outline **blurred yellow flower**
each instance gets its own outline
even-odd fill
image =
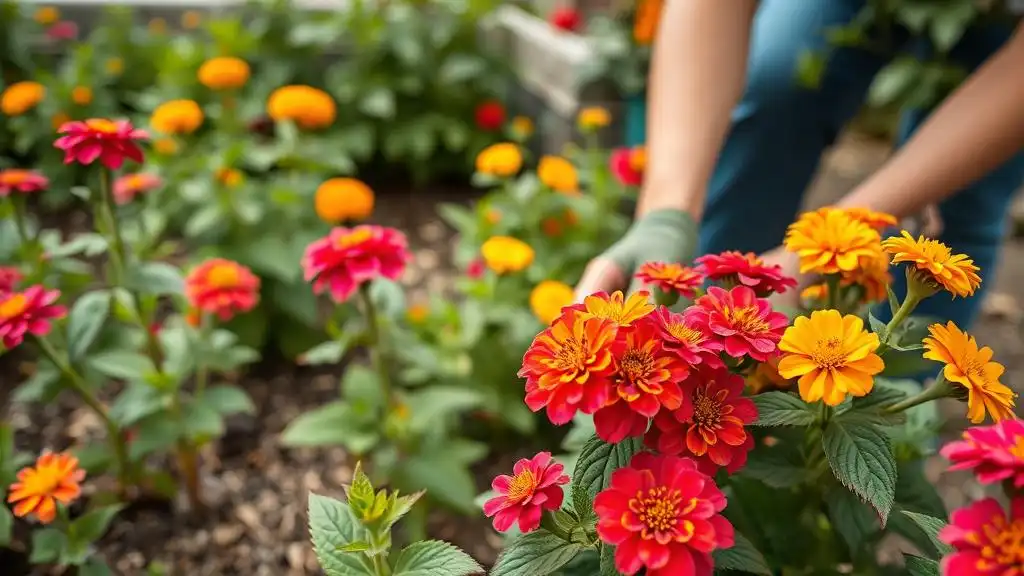
[[[352,178],[333,178],[322,183],[315,192],[315,210],[318,216],[325,222],[329,224],[335,224],[366,219],[372,214],[375,200],[373,191],[362,181]]]
[[[562,282],[551,280],[545,280],[536,285],[531,292],[529,299],[531,309],[536,317],[544,324],[551,324],[561,313],[563,307],[571,305],[574,300],[574,292],[573,288]]]
[[[174,139],[170,138],[159,138],[154,141],[154,150],[159,154],[167,156],[176,154],[178,150],[178,145]]]
[[[268,98],[267,107],[267,113],[274,121],[284,121],[289,120],[294,122],[303,129],[313,130],[328,127],[336,120],[336,104],[330,95],[319,89],[305,85],[289,85],[274,90]]]
[[[802,213],[799,219],[788,227],[785,239],[785,246],[788,251],[795,253],[800,257],[800,273],[834,274],[854,271],[865,262],[875,258],[878,252],[880,237],[877,231],[861,221],[852,218],[842,210],[819,211]]]
[[[214,90],[224,90],[241,88],[246,84],[250,76],[250,67],[244,60],[233,57],[218,57],[205,61],[197,71],[197,79],[205,86]]]
[[[24,114],[35,107],[45,97],[46,89],[42,84],[32,81],[22,81],[10,85],[0,95],[0,109],[6,116],[16,116]]]
[[[634,41],[639,45],[649,45],[653,42],[659,23],[664,0],[639,0],[634,17],[634,26],[633,33]]]
[[[529,117],[523,116],[517,116],[512,119],[511,126],[513,134],[520,139],[525,139],[530,137],[534,131],[534,123]]]
[[[175,135],[180,134],[190,134],[199,128],[203,123],[204,115],[198,104],[194,100],[180,99],[166,102],[158,106],[151,115],[150,122],[156,132]]]
[[[575,194],[579,193],[578,184],[578,175],[575,166],[567,159],[557,156],[542,156],[537,169],[538,177],[543,184],[558,192],[566,194]]]
[[[488,268],[499,274],[503,274],[520,271],[526,268],[533,262],[535,255],[534,250],[526,243],[518,239],[507,236],[493,236],[485,241],[481,248],[481,254]]]
[[[34,20],[41,25],[50,25],[56,23],[60,18],[60,11],[56,7],[50,6],[44,6],[37,9],[34,14]]]
[[[848,215],[854,219],[865,223],[873,228],[880,230],[896,225],[898,221],[896,217],[890,214],[865,208],[856,207],[844,208]]]
[[[157,35],[161,35],[167,32],[167,25],[166,21],[162,18],[157,17],[150,20],[148,23],[147,27],[150,33]]]
[[[202,16],[200,12],[194,10],[184,11],[181,17],[181,25],[186,30],[192,30],[198,28],[202,21]]]
[[[999,381],[1006,368],[993,360],[993,350],[987,346],[979,348],[976,339],[961,330],[950,320],[945,326],[937,323],[929,326],[929,336],[923,339],[925,349],[924,358],[944,363],[943,374],[947,381],[960,385],[967,391],[968,412],[967,416],[974,425],[984,421],[987,412],[995,422],[1014,418],[1015,393]]]
[[[824,283],[809,286],[802,290],[800,297],[803,300],[809,301],[818,300],[823,301],[827,299],[828,291],[828,286]]]
[[[233,168],[221,167],[215,171],[215,180],[222,185],[230,189],[239,186],[243,180],[243,174],[238,170]]]
[[[71,98],[74,103],[79,106],[87,106],[92,103],[93,97],[92,89],[86,86],[77,86],[72,89]]]
[[[124,61],[120,58],[114,57],[106,60],[104,67],[107,73],[114,76],[118,76],[123,73],[124,67]]]
[[[421,303],[417,303],[409,306],[406,312],[406,317],[409,322],[413,324],[422,324],[428,318],[430,311],[429,307]]]
[[[487,147],[478,154],[476,160],[476,170],[483,174],[499,177],[509,177],[515,175],[521,169],[523,160],[521,151],[516,144],[508,143],[498,143]]]
[[[952,254],[951,249],[941,242],[920,236],[916,239],[905,230],[900,235],[888,238],[882,244],[885,251],[893,256],[892,264],[908,263],[911,275],[934,290],[944,289],[954,296],[968,297],[974,294],[981,282],[979,274],[980,269],[966,254]]]
[[[577,119],[577,123],[580,130],[586,132],[591,132],[607,126],[611,123],[611,116],[608,110],[602,107],[592,106],[594,107],[586,107],[579,111]]]

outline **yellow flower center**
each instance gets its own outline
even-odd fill
[[[11,185],[17,185],[26,181],[28,177],[29,173],[23,170],[13,169],[12,170],[0,171],[0,184]]]
[[[636,494],[628,503],[629,508],[645,526],[641,531],[641,537],[646,540],[655,538],[655,533],[667,534],[675,541],[685,543],[692,538],[694,531],[694,525],[688,520],[680,517],[693,510],[698,503],[695,497],[684,505],[679,490],[670,490],[664,486],[658,486]]]
[[[1013,446],[1008,449],[1010,454],[1017,458],[1024,459],[1024,436],[1018,436]]]
[[[587,345],[585,336],[582,342],[573,337],[570,337],[563,342],[557,353],[557,364],[559,369],[563,371],[582,370],[585,362]]]
[[[339,237],[335,240],[335,247],[338,249],[344,249],[368,241],[372,236],[372,232],[368,229],[359,229],[348,233]]]
[[[116,134],[118,130],[118,126],[115,122],[105,119],[90,119],[85,122],[88,127],[93,130],[105,134]]]
[[[524,469],[523,471],[513,477],[509,485],[507,501],[516,503],[520,502],[533,494],[537,486],[537,482],[532,472],[528,469]]]
[[[681,322],[672,322],[667,325],[667,331],[675,338],[681,341],[697,344],[704,340],[704,336],[702,332],[689,326],[688,326]]]
[[[736,326],[739,331],[750,333],[754,333],[767,331],[769,328],[769,324],[760,318],[759,311],[755,305],[742,308],[724,308],[722,312],[726,319]]]
[[[709,396],[703,391],[698,389],[693,392],[693,403],[694,409],[692,418],[695,424],[702,427],[714,427],[718,425],[721,417],[721,404],[716,399]]]
[[[640,349],[640,348],[631,347],[626,349],[620,361],[620,369],[622,376],[630,382],[641,384],[654,369],[654,357],[649,350]]]
[[[239,284],[240,278],[239,272],[237,267],[229,264],[220,264],[213,267],[209,272],[207,278],[208,284],[213,287],[222,289],[235,287]]]
[[[983,531],[990,545],[983,546],[980,552],[981,558],[978,562],[979,569],[985,571],[998,571],[998,567],[1018,567],[1024,564],[1024,519],[1016,519],[1010,524],[1005,517],[999,516],[984,526]]]
[[[812,360],[819,368],[826,369],[832,369],[844,366],[847,358],[842,346],[841,338],[835,337],[818,340],[810,356]]]
[[[32,491],[37,494],[42,495],[52,494],[59,486],[65,477],[60,468],[51,466],[40,466],[34,469],[34,473],[26,483],[31,486]]]
[[[21,293],[11,295],[0,304],[0,319],[9,320],[23,314],[28,305],[28,299]]]
[[[988,381],[985,374],[984,365],[979,359],[972,354],[968,354],[963,357],[960,363],[963,372],[970,380],[983,383],[987,383]]]

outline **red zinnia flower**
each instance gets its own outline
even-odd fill
[[[99,159],[103,165],[112,170],[120,169],[126,158],[141,163],[143,159],[142,150],[135,141],[148,138],[148,134],[143,130],[135,129],[128,120],[115,121],[107,119],[89,119],[84,121],[75,121],[67,122],[59,128],[58,132],[65,135],[56,140],[55,146],[65,152],[64,164],[77,162],[86,166]]]
[[[483,259],[478,257],[469,262],[466,269],[466,274],[468,278],[475,280],[482,278],[487,269],[486,264]]]
[[[758,418],[758,412],[753,401],[742,396],[745,385],[743,378],[724,369],[700,371],[689,378],[696,383],[690,401],[674,412],[663,411],[655,417],[654,424],[645,439],[647,445],[663,453],[673,455],[692,455],[701,471],[713,476],[719,467],[725,467],[730,474],[736,472],[745,465],[748,453],[754,446],[753,436],[744,429]]]
[[[74,40],[78,34],[78,27],[73,21],[59,21],[46,30],[46,35],[53,40]]]
[[[115,180],[113,187],[113,194],[115,202],[120,205],[126,204],[132,201],[136,195],[154,190],[160,187],[164,183],[160,177],[153,174],[145,173],[137,173],[124,175]]]
[[[712,550],[734,546],[734,528],[720,513],[726,507],[726,498],[710,477],[698,471],[693,461],[688,459],[642,452],[634,456],[629,466],[613,471],[609,487],[597,494],[593,507],[598,517],[597,532],[602,541],[615,546],[615,567],[625,575],[634,575],[646,566],[646,576],[711,575],[713,570]]]
[[[305,280],[313,282],[313,291],[318,294],[327,290],[335,301],[340,303],[349,299],[363,283],[382,277],[392,280],[399,279],[411,257],[407,247],[406,237],[400,230],[374,225],[360,225],[353,228],[336,227],[325,237],[314,242],[307,247],[302,262]]]
[[[556,425],[568,423],[578,410],[591,415],[607,404],[612,396],[614,368],[612,346],[616,338],[616,327],[610,320],[593,317],[588,318],[577,310],[568,307],[549,327],[537,335],[526,352],[518,376],[526,379],[525,403],[534,413],[545,407],[549,420]]]
[[[620,328],[619,337],[613,346],[616,370],[615,379],[615,392],[610,403],[593,414],[597,434],[603,440],[610,443],[617,443],[630,436],[641,436],[646,431],[649,419],[654,417],[663,406],[669,410],[677,410],[684,402],[684,394],[678,383],[687,377],[689,369],[680,357],[663,349],[659,341],[659,324],[652,314],[634,322],[630,328]]]
[[[636,156],[638,153],[636,150],[622,147],[614,149],[611,154],[609,160],[609,167],[612,174],[621,185],[628,186],[642,186],[644,174],[643,170],[637,168]]]
[[[13,267],[0,267],[0,296],[4,296],[8,293],[12,292],[23,277],[23,276],[17,268]]]
[[[773,293],[783,293],[789,288],[797,286],[797,280],[783,275],[781,266],[776,265],[768,266],[754,253],[743,253],[736,251],[727,251],[720,254],[714,254],[706,255],[696,259],[703,272],[709,279],[719,281],[728,288],[737,285],[747,286],[753,289],[758,296],[765,297]]]
[[[540,452],[531,459],[520,459],[513,467],[513,476],[499,475],[492,481],[492,487],[499,495],[487,501],[483,507],[485,515],[493,518],[493,527],[500,532],[504,532],[517,522],[521,532],[526,533],[539,528],[543,510],[558,510],[562,505],[564,494],[560,486],[568,483],[570,479],[561,464],[554,462],[549,452]]]
[[[954,547],[955,551],[942,559],[941,569],[943,576],[1019,576],[1024,565],[1024,496],[1017,496],[1011,500],[1009,514],[1004,510],[995,498],[987,498],[953,512],[949,524],[939,532],[939,539]]]
[[[558,29],[570,32],[573,32],[579,29],[582,23],[582,17],[578,11],[569,7],[559,7],[552,11],[550,18],[551,25]]]
[[[689,366],[695,366],[699,364],[710,367],[719,367],[724,365],[719,354],[723,349],[722,343],[711,338],[710,334],[697,326],[683,314],[673,312],[666,307],[662,306],[655,311],[659,326],[661,343],[664,349],[678,356]]]
[[[503,127],[505,120],[506,114],[504,106],[500,102],[494,101],[487,101],[478,105],[475,112],[475,118],[477,126],[481,129],[487,131],[498,131]]]
[[[1024,488],[1024,421],[1017,419],[1007,419],[993,425],[982,427],[973,427],[963,432],[963,440],[952,442],[943,447],[941,454],[952,462],[950,470],[972,469],[981,484],[990,484],[1010,480],[1016,489]]]
[[[671,293],[675,292],[686,298],[692,298],[703,283],[704,277],[700,271],[682,265],[678,263],[649,262],[642,264],[634,276],[648,285],[656,287],[665,292]]]
[[[185,293],[191,307],[205,313],[215,314],[223,321],[227,321],[236,314],[247,312],[257,305],[259,298],[260,280],[246,267],[236,262],[219,258],[214,258],[205,261],[191,271],[185,281]]]
[[[735,358],[740,358],[747,355],[755,360],[763,362],[776,352],[777,346],[789,321],[784,314],[773,311],[767,300],[757,298],[754,290],[746,286],[737,286],[728,291],[718,287],[710,287],[707,294],[699,298],[684,314],[695,325],[711,333],[713,337],[721,342],[726,353]]]
[[[23,517],[34,514],[41,523],[48,524],[55,519],[57,511],[57,502],[66,505],[77,499],[81,493],[80,484],[84,479],[85,471],[79,468],[78,458],[66,453],[45,452],[37,460],[35,466],[24,468],[17,473],[17,482],[11,484],[8,503],[16,503],[13,512],[16,517]]]
[[[5,170],[0,170],[0,197],[6,197],[12,192],[16,192],[26,194],[38,192],[43,190],[48,186],[49,182],[47,178],[34,171],[18,169],[9,169]]]
[[[26,333],[38,336],[43,336],[50,332],[51,320],[64,317],[67,311],[65,307],[55,304],[61,293],[57,290],[47,291],[40,285],[34,285],[21,292],[13,292],[0,296],[0,338],[5,348],[12,349],[23,342]]]
[[[615,291],[611,295],[602,291],[587,296],[582,303],[575,304],[570,308],[584,313],[584,317],[596,317],[611,320],[617,326],[626,327],[653,312],[655,305],[649,301],[650,292],[638,291],[626,298],[621,291]]]

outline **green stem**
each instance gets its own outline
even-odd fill
[[[196,373],[195,395],[197,399],[201,399],[204,394],[208,379],[209,370],[206,361],[199,361],[197,366]],[[200,345],[205,348],[209,339],[209,334],[210,320],[209,315],[205,313],[201,315],[199,332],[200,340]]]
[[[367,325],[369,351],[374,368],[378,374],[380,386],[388,408],[394,405],[392,393],[386,347],[382,337],[378,314],[370,293],[370,283],[364,283],[359,289],[359,296],[362,302]]]
[[[12,196],[10,200],[12,204],[15,223],[22,245],[26,244],[33,240],[28,233],[27,218],[25,211],[23,198],[19,196]]]
[[[885,408],[883,412],[890,413],[898,413],[928,402],[950,396],[954,391],[953,386],[947,381],[941,372],[934,384],[925,390],[916,395],[903,400]]]
[[[386,559],[380,554],[376,554],[372,556],[372,560],[375,576],[391,576],[391,568]]]
[[[837,274],[830,274],[826,276],[827,295],[827,305],[828,309],[838,309],[838,305],[840,301],[840,283],[841,277]]]
[[[887,345],[896,329],[905,321],[920,302],[921,298],[912,291],[908,290],[906,297],[887,325],[884,337],[883,346]]]
[[[834,412],[834,409],[822,400],[819,405],[819,417],[822,430],[827,426],[828,423],[831,419]]]
[[[104,168],[100,173],[100,184],[101,208],[104,212],[110,231],[112,241],[111,260],[114,271],[114,285],[121,286],[124,282],[124,274],[126,263],[126,253],[115,206],[109,172]]]

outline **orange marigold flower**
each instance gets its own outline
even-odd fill
[[[649,286],[655,287],[667,293],[677,293],[686,298],[693,298],[704,281],[704,276],[699,270],[684,266],[678,263],[649,262],[642,264],[634,276]]]
[[[306,85],[289,85],[277,89],[269,96],[267,104],[267,113],[274,121],[293,121],[301,128],[309,130],[323,129],[334,123],[336,116],[336,105],[332,97],[322,90]]]
[[[617,335],[615,324],[611,320],[586,315],[574,309],[568,309],[546,329],[537,335],[525,354],[519,376],[526,379],[525,403],[534,413],[545,407],[550,422],[557,425],[565,424],[572,420],[578,410],[591,415],[608,403],[612,393],[612,378],[615,369],[611,347]]]
[[[602,107],[593,106],[581,109],[578,114],[577,119],[577,124],[581,131],[586,132],[591,132],[608,126],[611,122],[611,116],[608,110]]]
[[[226,90],[242,88],[250,78],[250,68],[246,61],[235,57],[216,57],[204,62],[197,71],[197,79],[206,87],[215,90]]]
[[[803,213],[798,220],[789,226],[785,240],[786,249],[800,256],[800,273],[813,272],[823,274],[833,274],[853,271],[862,265],[862,261],[871,258],[876,254],[880,237],[877,231],[861,221],[854,219],[841,210],[827,210]]]
[[[517,139],[524,140],[530,137],[534,131],[534,125],[532,120],[525,116],[515,116],[511,122],[511,132]]]
[[[156,152],[159,154],[167,156],[175,154],[178,152],[178,144],[173,138],[160,138],[155,140],[153,145]]]
[[[629,326],[634,322],[650,314],[655,310],[655,306],[650,300],[650,293],[642,290],[632,293],[627,299],[621,291],[615,291],[610,295],[605,292],[598,292],[585,297],[582,303],[573,305],[573,308],[581,312],[587,317],[596,317],[611,320],[616,326]]]
[[[819,300],[823,301],[827,299],[828,295],[828,286],[824,283],[809,286],[801,292],[801,300],[810,301]]]
[[[65,152],[64,164],[75,162],[88,166],[98,159],[107,168],[113,170],[120,169],[126,158],[141,163],[143,159],[142,149],[134,142],[148,137],[146,131],[135,129],[128,120],[115,121],[107,119],[88,119],[83,122],[73,121],[62,126],[58,132],[63,135],[55,141],[54,146]]]
[[[42,84],[32,81],[22,81],[10,85],[0,93],[0,109],[6,116],[19,116],[31,110],[42,101],[46,93],[46,89]]]
[[[865,396],[873,389],[874,376],[884,369],[884,362],[875,352],[880,344],[877,334],[866,331],[862,320],[853,314],[844,316],[835,310],[822,310],[812,312],[809,318],[805,316],[797,317],[792,327],[787,328],[778,346],[782,355],[778,365],[778,373],[786,379],[799,378],[798,383],[801,398],[808,403],[823,400],[828,406],[836,406],[843,402],[848,394],[856,397]]]
[[[38,458],[34,466],[24,468],[18,472],[16,482],[11,485],[7,501],[14,505],[13,514],[18,517],[25,517],[32,514],[43,524],[51,523],[56,517],[58,503],[68,505],[77,499],[81,493],[80,483],[85,479],[85,471],[79,468],[78,459],[67,453],[54,453],[47,451]]]
[[[549,325],[561,314],[564,307],[571,305],[574,299],[574,293],[573,288],[562,282],[551,280],[545,280],[536,285],[531,292],[529,298],[530,307],[536,317],[543,323]]]
[[[243,173],[236,169],[225,167],[221,167],[216,170],[214,176],[216,181],[227,188],[234,188],[240,185],[244,178]]]
[[[943,374],[946,380],[961,386],[967,391],[968,417],[974,425],[983,422],[987,412],[995,422],[1014,418],[1015,393],[999,381],[1004,371],[1004,366],[992,360],[993,350],[987,346],[979,348],[975,338],[962,331],[951,321],[944,325],[936,324],[929,326],[929,336],[923,340],[925,348],[924,358],[944,363]]]
[[[887,287],[894,281],[889,270],[888,258],[880,250],[877,255],[869,259],[864,260],[861,267],[853,271],[842,274],[841,286],[859,286],[863,291],[862,303],[872,303],[885,301],[888,297]]]
[[[406,317],[409,322],[413,324],[422,324],[429,317],[430,309],[427,305],[420,303],[409,305],[406,311]]]
[[[29,194],[38,192],[43,190],[47,187],[49,183],[48,179],[35,171],[19,169],[8,169],[6,170],[0,170],[0,197],[6,197],[12,192],[16,192],[22,194]]]
[[[639,0],[634,17],[634,26],[633,33],[634,41],[639,45],[645,46],[652,44],[654,38],[657,31],[661,15],[662,8],[664,0]]]
[[[883,249],[893,256],[893,264],[905,262],[913,266],[907,269],[924,283],[935,289],[943,288],[954,296],[966,297],[973,295],[982,281],[978,274],[980,270],[966,254],[952,254],[950,248],[941,242],[920,236],[916,240],[905,229],[899,237],[890,237],[882,242]]]
[[[74,103],[79,106],[87,106],[93,102],[93,93],[92,89],[86,86],[77,86],[72,89],[71,98]]]
[[[332,178],[322,183],[316,191],[314,200],[316,213],[323,221],[329,224],[336,224],[346,221],[364,220],[372,214],[374,206],[374,193],[366,184],[359,180],[352,178]]]
[[[746,378],[746,385],[751,394],[755,395],[765,391],[789,388],[792,383],[778,373],[778,365],[780,357],[776,356],[771,358],[767,362],[759,363],[756,368],[755,371]]]
[[[162,35],[167,32],[167,25],[166,21],[162,18],[157,17],[152,19],[147,23],[147,28],[150,33],[156,35]]]
[[[150,123],[156,132],[173,135],[191,134],[202,125],[204,118],[203,111],[194,100],[180,99],[166,102],[158,106],[151,115]]]
[[[43,6],[36,10],[33,16],[34,20],[38,23],[45,26],[55,24],[60,18],[60,12],[58,8],[51,6]]]
[[[205,313],[215,314],[223,321],[230,320],[235,314],[247,312],[256,306],[259,299],[260,279],[246,267],[236,262],[220,258],[214,258],[205,261],[191,271],[185,281],[185,292],[191,306]]]
[[[876,211],[867,208],[853,207],[843,209],[847,214],[854,219],[862,222],[877,230],[882,230],[897,225],[898,219],[893,215],[884,212]]]
[[[113,193],[114,199],[117,204],[122,205],[129,203],[139,194],[149,192],[162,186],[163,182],[159,176],[149,173],[137,173],[135,174],[127,174],[116,179],[113,185]]]
[[[186,30],[192,30],[198,28],[202,21],[202,16],[200,12],[193,10],[188,10],[183,13],[181,17],[181,26]]]
[[[574,165],[568,160],[562,157],[546,155],[541,158],[537,170],[538,177],[543,184],[556,191],[565,194],[579,194],[578,174]]]
[[[488,268],[499,274],[504,274],[522,271],[533,262],[535,255],[534,249],[521,240],[508,236],[494,236],[487,239],[481,247],[481,254]]]

